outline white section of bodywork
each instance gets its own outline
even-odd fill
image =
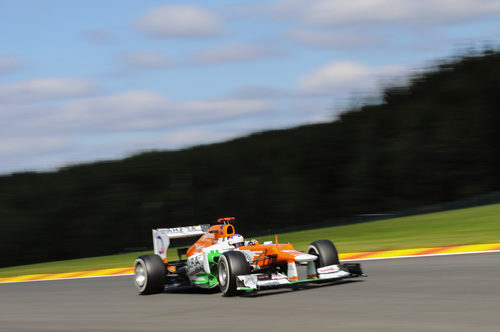
[[[203,268],[206,273],[210,273],[210,268],[208,260],[208,255],[207,251],[203,250]]]
[[[247,288],[257,289],[257,281],[258,283],[257,275],[253,274],[255,275],[247,275],[237,276],[238,280]]]
[[[197,253],[188,257],[186,266],[187,268],[187,273],[190,278],[190,279],[198,273],[202,271],[204,269],[203,264],[203,258],[201,253]]]
[[[222,253],[228,251],[235,249],[225,241],[218,241],[220,242],[210,246],[202,249],[202,253],[198,252],[188,257],[187,262],[187,272],[188,276],[192,276],[197,274],[202,270],[207,273],[210,273],[210,266],[208,260],[208,254],[213,251],[218,251]]]
[[[154,229],[152,231],[153,241],[154,253],[158,255],[163,259],[165,259],[170,242],[169,236],[167,234]]]
[[[219,238],[218,242],[213,245],[207,247],[202,250],[205,251],[209,252],[213,251],[217,251],[224,252],[232,250],[234,250],[234,247],[227,242],[227,238]]]
[[[308,254],[303,254],[301,255],[295,256],[295,261],[300,263],[301,262],[311,262],[317,259],[317,256]]]
[[[328,265],[330,266],[321,267],[317,269],[317,272],[320,273],[332,273],[340,271],[340,269],[338,265]]]
[[[292,255],[297,263],[301,263],[306,262],[313,261],[317,259],[317,255],[306,254],[306,253],[300,251],[294,250],[283,250],[283,252],[288,253],[286,254]]]
[[[322,279],[345,278],[344,277],[350,276],[350,273],[341,269],[338,265],[332,265],[323,267],[317,269],[318,277]]]
[[[268,280],[258,281],[258,287],[273,287],[290,283],[287,278],[283,278],[284,279]]]
[[[249,275],[245,275],[237,276],[238,279],[244,286],[239,288],[247,288],[258,289],[264,287],[273,287],[286,284],[289,284],[289,280],[285,275],[279,274],[273,274],[271,279],[265,280],[258,280],[258,276],[262,274],[253,274]]]
[[[287,271],[288,269],[287,275],[289,279],[296,278],[298,278],[297,268],[295,262],[289,262],[287,265]]]

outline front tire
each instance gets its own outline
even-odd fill
[[[159,293],[163,291],[166,283],[166,271],[165,266],[161,258],[158,255],[151,254],[147,255],[142,255],[135,260],[134,267],[135,273],[134,278],[134,282],[141,295],[154,294]]]
[[[242,293],[237,290],[237,276],[249,274],[249,265],[243,253],[238,251],[229,251],[221,255],[218,262],[218,275],[219,287],[224,296],[234,296]]]
[[[317,269],[326,266],[339,264],[338,252],[335,246],[331,241],[327,240],[319,240],[310,244],[308,251],[308,253],[319,257],[314,261]]]

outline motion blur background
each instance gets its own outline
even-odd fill
[[[347,4],[334,1],[219,1],[215,3],[111,0],[87,2],[0,0],[0,161],[0,266],[107,254],[151,248],[151,228],[214,222],[220,216],[237,216],[241,233],[265,234],[293,226],[302,228],[356,222],[381,214],[401,214],[500,201],[500,113],[500,53],[497,40],[500,36],[500,1],[468,0],[452,4],[448,1],[358,0]]]

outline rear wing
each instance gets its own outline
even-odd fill
[[[210,224],[201,224],[203,225],[189,226],[176,227],[170,228],[165,228],[153,229],[152,232],[154,249],[154,253],[158,255],[165,260],[167,254],[167,250],[170,244],[170,239],[181,238],[193,237],[202,235],[210,228]]]

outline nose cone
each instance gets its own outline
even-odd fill
[[[317,259],[317,256],[309,254],[304,254],[306,253],[299,255],[295,256],[295,261],[300,263],[301,262],[308,262],[313,261]]]
[[[279,260],[283,261],[292,262],[294,261],[299,263],[304,262],[308,262],[313,261],[317,259],[317,255],[306,254],[306,253],[295,250],[283,250],[278,253],[279,259]]]

